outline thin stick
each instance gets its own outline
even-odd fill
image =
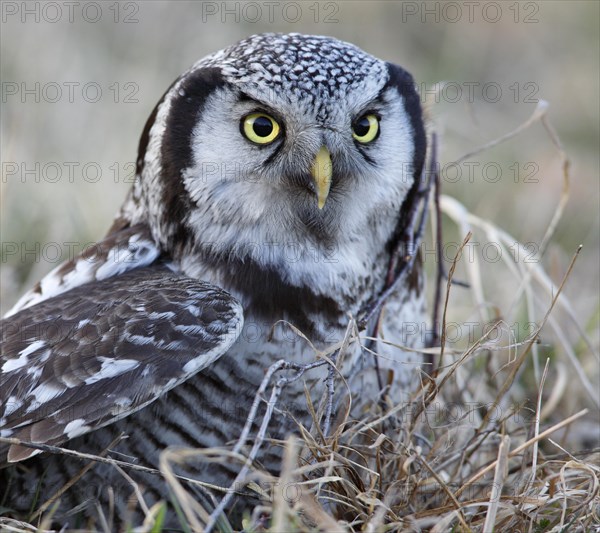
[[[330,365],[328,370],[328,374],[326,382],[328,393],[327,402],[325,411],[325,415],[322,432],[325,437],[329,434],[333,412],[334,403],[335,385],[334,381],[336,370],[334,366]]]
[[[116,465],[130,469],[160,475],[159,470],[118,460],[102,457],[97,455],[89,454],[65,448],[38,443],[23,441],[17,438],[7,437],[0,437],[0,443],[5,443],[11,445],[17,445],[35,449],[54,454],[70,456],[80,459],[84,459],[105,464]]]
[[[111,465],[155,475],[161,475],[160,470],[131,463],[124,461],[81,452],[65,448],[38,443],[33,443],[10,437],[0,437],[0,443],[22,446],[35,449],[54,454],[68,456],[83,460],[88,460],[93,462]],[[191,484],[205,488],[221,491],[225,491],[225,488],[219,486],[183,476],[177,475],[176,478]]]
[[[287,362],[285,360],[281,359],[270,366],[257,391],[249,414],[248,415],[243,429],[241,434],[232,451],[234,453],[239,453],[241,449],[245,444],[247,440],[257,413],[259,406],[262,401],[262,396],[265,391],[268,384],[275,372],[287,366]]]
[[[529,119],[510,132],[479,147],[465,154],[455,161],[453,164],[456,165],[484,151],[494,147],[518,135],[544,116],[549,106],[548,102],[544,100],[539,100],[535,110]]]
[[[549,224],[539,248],[539,257],[543,256],[549,243],[562,216],[570,195],[570,161],[557,134],[547,118],[546,112],[541,117],[541,122],[548,133],[562,160],[563,178],[563,188],[559,203]]]
[[[442,288],[442,281],[445,275],[443,251],[442,248],[442,216],[440,202],[440,190],[441,186],[439,172],[436,167],[434,179],[434,201],[435,223],[435,244],[437,248],[436,255],[437,259],[436,272],[435,292],[433,302],[432,321],[433,331],[430,346],[438,346],[440,343],[440,312]],[[430,374],[434,376],[436,368],[434,356],[428,356],[427,362],[431,364]],[[432,139],[432,144],[435,148],[435,135]]]
[[[472,236],[472,232],[468,232],[454,258],[448,274],[448,279],[446,287],[446,293],[442,317],[441,330],[440,337],[441,335],[440,351],[438,363],[435,367],[439,367],[442,365],[445,346],[446,334],[445,330],[446,328],[447,311],[452,283],[452,279],[459,259],[462,255],[462,251]]]
[[[288,385],[298,380],[308,370],[328,364],[335,373],[335,352],[330,359],[321,353],[321,359],[305,365],[286,361],[282,359],[270,366],[259,387],[242,433],[232,452],[238,453],[245,444],[257,414],[259,405],[263,402],[263,394],[275,373],[281,370],[297,370],[293,376],[279,378],[271,390],[271,395],[267,403],[267,407],[253,446],[241,469],[227,490],[225,495],[210,516],[205,529],[205,533],[210,533],[216,524],[216,522],[227,506],[236,492],[235,488],[245,479],[264,442],[271,418],[282,391]],[[333,388],[333,381],[331,381],[328,386]]]

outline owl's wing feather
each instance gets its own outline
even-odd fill
[[[150,228],[146,224],[141,223],[124,227],[107,235],[102,241],[88,244],[80,254],[69,260],[62,263],[50,272],[30,290],[24,294],[6,315],[10,316],[21,310],[89,282],[102,280],[141,267],[150,265],[156,261],[161,252],[151,235]]]
[[[228,350],[240,333],[243,320],[241,305],[226,292],[212,285],[173,272],[163,265],[155,265],[80,286],[18,312],[9,319],[0,321],[1,339],[0,362],[0,435],[30,442],[56,445],[122,418],[140,409],[216,360]],[[8,462],[20,461],[38,453],[36,449],[13,445],[8,451]]]

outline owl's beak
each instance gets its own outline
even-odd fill
[[[325,146],[321,146],[316,156],[311,169],[311,173],[315,182],[318,204],[319,209],[323,209],[330,191],[332,176],[332,164],[330,152]]]

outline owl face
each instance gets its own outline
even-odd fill
[[[313,254],[320,249],[337,249],[339,253],[365,236],[380,248],[396,226],[402,202],[420,174],[425,150],[425,138],[418,98],[410,75],[400,68],[377,59],[348,44],[326,37],[265,34],[250,38],[199,61],[170,88],[149,121],[140,145],[139,188],[156,238],[166,248],[211,245],[228,254],[250,253],[258,263],[279,261],[271,246],[266,257],[264,243],[296,243],[300,256]]]

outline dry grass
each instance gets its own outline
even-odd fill
[[[464,239],[449,270],[443,305],[441,344],[427,350],[437,363],[435,372],[421,374],[421,383],[408,402],[393,406],[385,401],[363,406],[361,419],[350,418],[350,408],[340,410],[331,421],[331,431],[322,432],[325,407],[309,405],[315,423],[312,431],[300,426],[297,436],[280,443],[268,443],[265,436],[271,411],[267,411],[258,435],[243,434],[234,450],[165,450],[159,470],[169,485],[181,511],[182,528],[193,531],[232,530],[224,514],[212,513],[192,498],[172,466],[196,459],[239,461],[241,473],[234,487],[223,489],[222,509],[242,483],[262,496],[265,502],[244,520],[245,531],[427,531],[433,533],[448,531],[583,532],[600,531],[600,451],[598,447],[598,355],[561,290],[570,277],[580,249],[574,248],[572,260],[559,285],[553,284],[540,263],[559,221],[569,193],[569,162],[547,118],[544,103],[522,127],[496,141],[502,142],[525,131],[531,124],[541,122],[560,157],[564,178],[563,193],[534,262],[525,262],[526,254],[508,253],[516,240],[490,221],[474,216],[454,198],[441,197],[441,212],[453,222]],[[478,316],[480,324],[490,324],[472,337],[452,342],[446,333],[456,291],[465,291],[452,285],[452,277],[460,275],[468,282],[473,308],[463,316]],[[504,250],[502,262],[492,265],[466,259],[465,248],[473,237],[494,243]],[[256,469],[254,459],[267,444],[285,447],[281,474],[276,477]],[[147,518],[135,531],[160,531],[165,506],[148,507],[139,488],[136,496]],[[1,518],[2,531],[46,531],[53,512],[50,504],[38,526]],[[269,398],[274,408],[286,384],[276,381],[277,367],[265,379],[257,399]],[[486,296],[499,282],[513,296],[502,309]],[[322,354],[321,363],[333,364],[332,355],[351,342],[361,342],[351,326],[343,343]],[[516,334],[511,326],[517,322],[533,324],[527,335]],[[126,476],[126,464],[99,458],[114,464]],[[577,406],[568,400],[572,390],[578,389]],[[98,529],[111,531],[109,519]],[[248,455],[244,446],[250,441],[255,444]]]

